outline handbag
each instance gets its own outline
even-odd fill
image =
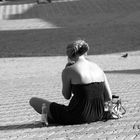
[[[117,119],[122,118],[125,113],[126,113],[126,109],[123,107],[121,99],[118,97],[120,96],[112,95],[112,100],[110,101],[105,102],[104,106],[104,110],[106,115],[105,114],[105,119],[108,119],[106,120],[111,119]]]

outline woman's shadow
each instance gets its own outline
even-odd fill
[[[35,128],[49,127],[52,126],[52,125],[46,125],[41,122],[38,121],[38,122],[27,123],[23,124],[14,124],[10,125],[0,126],[0,131],[5,130],[11,130],[22,129]],[[56,126],[57,125],[55,125],[55,126]],[[53,126],[54,126],[54,125],[53,125]]]

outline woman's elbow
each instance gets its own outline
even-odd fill
[[[70,96],[65,95],[64,98],[68,100],[70,99]]]
[[[64,98],[68,100],[70,99],[70,96],[64,93],[63,94]]]
[[[68,100],[71,98],[66,96],[64,98]]]

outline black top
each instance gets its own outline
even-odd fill
[[[53,118],[53,120],[50,120],[48,117],[48,121],[49,123],[66,124],[73,124],[88,123],[96,121],[102,120],[104,116],[104,107],[105,95],[106,89],[105,91],[105,86],[104,82],[93,82],[95,83],[85,84],[78,84],[72,85],[72,89],[73,97],[72,97],[68,106],[63,105],[55,103],[56,102],[51,103],[50,107],[50,111]]]

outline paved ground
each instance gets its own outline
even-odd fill
[[[31,97],[35,96],[44,98],[61,103],[67,104],[69,101],[64,100],[61,94],[61,72],[66,62],[66,57],[43,57],[35,58],[37,57],[25,58],[6,58],[0,59],[0,76],[1,74],[0,83],[1,87],[0,88],[0,139],[12,140],[23,139],[35,139],[39,140],[52,139],[108,139],[112,140],[113,139],[123,140],[134,139],[139,140],[140,136],[140,95],[140,68],[139,70],[140,62],[140,55],[135,53],[129,53],[128,58],[122,58],[120,54],[105,55],[93,56],[89,56],[91,60],[97,62],[105,71],[109,80],[113,93],[120,96],[122,99],[123,104],[127,111],[124,117],[118,120],[112,120],[105,122],[100,122],[88,124],[79,125],[67,126],[38,127],[33,125],[33,122],[40,120],[40,115],[35,112],[29,105],[28,102]]]
[[[81,139],[83,140],[87,139],[96,140],[139,140],[140,138],[140,62],[139,39],[139,31],[136,29],[139,29],[139,14],[138,9],[140,5],[139,1],[135,0],[131,3],[131,0],[123,0],[125,1],[118,0],[117,8],[115,8],[115,1],[110,3],[109,7],[113,7],[114,14],[118,13],[118,8],[125,16],[121,16],[118,20],[114,20],[109,23],[106,16],[104,23],[114,25],[112,26],[108,26],[104,24],[104,28],[99,29],[102,26],[98,26],[98,32],[92,34],[90,30],[87,40],[91,41],[90,35],[93,37],[103,35],[100,39],[95,38],[95,42],[99,45],[95,50],[96,53],[100,52],[102,55],[90,55],[89,58],[100,65],[107,75],[113,93],[120,96],[122,99],[123,104],[127,111],[124,117],[118,120],[112,120],[105,122],[98,122],[89,124],[62,126],[40,127],[34,125],[34,121],[40,120],[40,115],[35,112],[29,105],[28,102],[31,97],[35,96],[44,98],[61,103],[68,104],[68,102],[61,96],[61,72],[65,65],[66,61],[66,56],[29,57],[13,58],[1,58],[0,61],[0,133],[0,140],[38,140],[57,139],[64,140],[62,139],[71,140]],[[33,19],[35,10],[32,9],[31,11],[26,13],[12,16],[13,19],[9,20],[9,16],[2,14],[0,22],[0,35],[3,35],[3,38],[0,38],[1,49],[0,56],[6,56],[6,49],[9,56],[17,56],[14,54],[25,56],[25,52],[29,56],[34,56],[33,52],[23,51],[24,49],[26,50],[25,44],[22,42],[30,41],[29,45],[27,42],[28,50],[34,44],[41,45],[35,37],[37,32],[45,40],[44,34],[49,33],[56,36],[53,39],[46,37],[50,44],[56,39],[57,33],[66,33],[59,38],[62,42],[62,38],[66,41],[61,44],[65,44],[69,40],[73,39],[71,32],[78,28],[74,22],[69,23],[56,19],[58,28],[60,25],[67,26],[68,30],[64,30],[62,31],[57,28],[55,32],[51,30],[50,32],[42,30],[29,30],[33,25],[34,29],[40,25],[40,29],[48,27],[48,23],[42,26],[43,21],[37,19],[41,19],[45,20],[46,15],[41,15],[39,11],[37,11],[39,18],[34,19],[34,25],[31,24],[33,21],[27,19]],[[102,5],[106,4],[106,0],[102,0],[105,3],[101,3],[101,0],[96,1],[92,0],[98,3],[93,9],[99,13],[103,10],[109,13],[111,12]],[[64,48],[60,48],[61,52],[56,46],[56,42],[54,43],[55,47],[51,46],[49,51],[47,48],[48,54],[46,51],[45,55],[50,54],[63,54]],[[79,15],[79,19],[82,20],[79,30],[82,35],[87,36],[84,32],[89,31],[86,26],[88,21],[85,23]],[[111,34],[113,38],[118,37],[116,42],[109,41],[105,43],[105,36],[106,31]],[[51,19],[55,17],[54,15],[58,12],[59,18],[62,16],[61,9],[54,1],[54,7],[50,7],[50,9],[57,8],[53,15]],[[114,44],[119,40],[121,41],[116,50],[114,47],[110,48],[106,46],[111,43]],[[23,55],[13,49],[15,46],[24,44],[19,50],[23,53]],[[92,1],[88,0],[89,4],[81,0],[80,7],[87,4],[88,6],[93,5]],[[128,58],[122,58],[121,56],[124,52],[128,52]],[[103,23],[103,20],[97,18],[96,20],[97,24]],[[121,24],[117,24],[118,30],[116,30],[115,22],[121,22]],[[23,21],[25,18],[29,26],[27,27]],[[13,5],[17,5],[17,1],[16,4],[10,3],[10,7],[14,9]],[[39,56],[44,54],[38,48]],[[127,49],[126,45],[126,41],[131,44]],[[15,26],[23,27],[24,31],[17,31],[21,28]],[[4,5],[7,7],[7,3],[0,5],[0,9]],[[101,30],[104,29],[105,33],[100,35]],[[102,44],[97,43],[104,43],[106,48],[102,48]],[[45,9],[45,5],[37,6]],[[13,24],[16,17],[15,22],[18,21],[18,24]],[[71,13],[73,8],[68,10],[68,15],[70,10]],[[77,12],[81,12],[77,6]],[[16,31],[10,31],[15,27]],[[125,18],[126,23],[122,26]],[[113,31],[118,32],[117,34],[113,34]],[[98,10],[97,5],[101,5]],[[115,19],[115,16],[111,16],[111,18]],[[90,29],[94,29],[92,24]],[[70,17],[75,14],[74,11]],[[37,49],[34,54],[37,55]],[[130,13],[126,16],[127,11]],[[107,49],[106,53],[102,52]],[[131,7],[134,13],[132,14]],[[66,3],[62,5],[65,7]],[[121,37],[119,39],[119,32]],[[51,27],[53,22],[50,23]],[[28,6],[32,4],[30,2]],[[75,7],[74,3],[72,7]],[[67,8],[70,8],[67,4]],[[100,49],[103,49],[101,53]],[[2,55],[3,51],[5,54]],[[24,37],[24,39],[20,38]],[[43,43],[47,46],[47,44]],[[119,53],[112,53],[117,52]]]

